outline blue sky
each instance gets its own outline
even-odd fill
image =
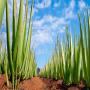
[[[73,36],[74,32],[74,30],[77,34],[79,30],[78,22],[77,13],[82,12],[87,9],[90,5],[90,4],[89,0],[36,0],[34,8],[35,10],[33,18],[34,19],[33,24],[34,22],[33,29],[34,31],[35,29],[35,32],[33,36],[33,37],[35,40],[34,44],[37,44],[35,45],[36,49],[35,47],[36,57],[37,63],[39,67],[43,67],[48,61],[53,51],[55,45],[55,41],[58,33],[61,39],[62,37],[65,32],[65,26],[68,25],[70,30]]]
[[[78,33],[79,29],[78,22],[77,13],[80,13],[86,10],[86,8],[89,8],[90,6],[90,1],[88,0],[33,0],[35,1],[33,11],[34,9],[33,14],[33,28],[32,41],[32,45],[31,45],[34,49],[35,50],[36,60],[38,67],[40,67],[40,68],[44,66],[48,61],[51,56],[54,49],[56,37],[58,33],[61,39],[65,32],[65,26],[68,25],[70,30],[73,36],[74,32]],[[12,0],[8,0],[9,2],[10,15],[12,15]],[[6,35],[5,37],[5,32],[3,32],[2,36],[0,36],[3,40],[4,43],[5,41]],[[2,30],[4,30],[5,24],[4,25],[5,17],[3,20]],[[18,4],[17,6],[19,9],[19,0],[16,1],[18,1],[17,4]],[[30,6],[31,1],[29,0],[29,8]],[[24,6],[25,8],[25,5]]]

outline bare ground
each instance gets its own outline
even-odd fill
[[[37,77],[33,77],[33,78],[26,80],[21,81],[18,86],[18,90],[90,90],[84,87],[86,86],[81,83],[79,84],[81,85],[76,86],[78,85],[71,85],[69,86],[63,85],[63,80],[56,80],[44,78]],[[0,90],[12,90],[11,87],[7,87],[6,82],[6,80],[5,75],[0,75]]]

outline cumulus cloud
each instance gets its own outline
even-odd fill
[[[32,42],[32,46],[34,47],[38,47],[39,45],[51,43],[53,40],[52,36],[56,33],[59,32],[59,33],[63,33],[65,30],[65,26],[70,23],[69,22],[67,19],[70,19],[75,17],[74,12],[75,5],[75,1],[73,0],[71,0],[69,5],[66,9],[65,7],[65,16],[62,16],[58,17],[54,15],[49,14],[45,15],[41,18],[38,19],[38,18],[35,19],[34,17],[33,24],[33,29]],[[37,3],[35,7],[34,8],[34,12],[38,12],[38,8],[39,9],[47,8],[51,6],[51,0],[44,0],[40,3]],[[11,7],[12,3],[12,0],[9,0],[10,16],[11,18],[12,16],[12,5]],[[19,11],[20,0],[16,0],[18,1],[17,4],[17,8]],[[59,7],[57,6],[60,5],[60,2],[56,2],[58,3],[55,3],[55,7]],[[25,7],[25,0],[24,2],[24,9]],[[5,19],[4,17],[4,23],[2,24],[5,24]],[[29,16],[30,12],[30,10],[28,16],[29,17],[30,15]],[[12,27],[12,25],[10,25],[11,29]],[[12,21],[12,19],[9,20]],[[25,9],[24,12],[25,14]],[[29,18],[27,19],[29,20]],[[12,22],[10,23],[12,24]],[[30,5],[29,6],[30,8]]]
[[[61,26],[59,30],[60,34],[65,33],[66,27],[62,26]]]
[[[62,18],[56,18],[54,22],[52,23],[52,27],[50,28],[54,29],[59,27],[60,26],[68,24],[67,23],[67,22],[64,17],[60,17]]]
[[[54,2],[54,6],[55,8],[60,6],[60,1],[59,1],[55,3]]]
[[[81,10],[82,10],[86,8],[86,3],[82,0],[80,0],[78,3],[80,11]]]
[[[68,7],[65,8],[65,16],[58,17],[56,16],[50,15],[52,14],[45,15],[41,18],[39,19],[35,19],[33,22],[33,29],[36,31],[34,36],[33,37],[32,41],[35,43],[32,45],[36,46],[34,45],[39,46],[40,44],[41,43],[46,44],[50,42],[51,40],[52,42],[52,36],[56,34],[55,33],[59,32],[60,33],[64,33],[65,31],[65,29],[66,25],[70,23],[71,22],[67,19],[74,19],[75,17],[74,8],[75,10],[75,1],[73,0],[71,0]],[[57,4],[59,3],[54,3]],[[43,31],[44,29],[44,33]],[[37,39],[34,39],[35,38]]]
[[[53,16],[49,14],[44,16],[42,17],[44,18],[34,20],[33,23],[33,30],[35,31],[33,35],[32,36],[32,46],[36,47],[35,48],[39,46],[40,45],[44,44],[48,44],[52,42],[53,38],[53,36],[57,33],[64,33],[65,29],[65,27],[68,23],[69,25],[69,21],[68,21],[63,17],[59,17]]]
[[[68,19],[74,19],[76,17],[74,12],[75,6],[75,0],[71,0],[69,5],[65,10],[65,18]]]
[[[74,9],[75,5],[75,0],[71,0],[69,8]]]
[[[42,2],[40,4],[39,1],[36,5],[37,8],[40,9],[47,8],[51,6],[51,0],[42,0]]]
[[[52,37],[50,34],[52,34],[47,30],[43,30],[41,31],[37,31],[32,37],[32,45],[31,46],[35,48],[39,46],[39,45],[48,44],[53,42]]]
[[[60,26],[65,25],[69,22],[63,17],[58,17],[50,15],[45,15],[43,18],[39,19],[33,21],[33,28],[36,30],[41,29],[39,30],[46,29],[50,31],[54,30]]]

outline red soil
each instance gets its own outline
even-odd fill
[[[27,90],[46,90],[44,88],[47,86],[45,84],[39,77],[35,77],[30,80],[25,80],[21,82],[19,86],[20,88],[20,90],[24,90],[22,89]]]
[[[74,85],[72,85],[68,87],[64,85],[63,84],[63,80],[57,80],[42,78],[38,77],[34,77],[34,78],[27,80],[21,81],[18,86],[20,88],[17,90],[88,90],[86,89],[81,89]],[[0,90],[13,90],[11,88],[6,86],[6,80],[5,75],[0,75]]]

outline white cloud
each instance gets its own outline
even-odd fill
[[[54,28],[58,28],[59,26],[66,25],[67,21],[63,18],[65,17],[60,17],[62,18],[56,18],[52,25],[52,30]]]
[[[46,15],[43,17],[44,21],[51,23],[54,21],[55,21],[56,17],[51,15]]]
[[[37,2],[36,7],[40,9],[47,8],[50,6],[51,6],[51,0],[44,0],[40,3],[38,3]]]
[[[74,14],[75,4],[75,0],[71,0],[70,4],[69,5],[65,10],[65,18],[68,19],[75,19],[76,17],[75,12]]]
[[[33,30],[35,31],[32,37],[32,46],[36,47],[35,48],[39,46],[40,45],[44,44],[48,44],[52,42],[52,39],[54,35],[58,32],[60,33],[64,33],[64,31],[63,31],[65,26],[69,23],[64,17],[58,17],[50,15],[45,15],[43,18],[34,20],[33,23]],[[63,28],[60,27],[64,26],[63,27]]]
[[[66,27],[62,26],[59,31],[61,34],[65,32]]]
[[[71,0],[69,8],[74,9],[75,5],[75,0]]]
[[[55,8],[60,6],[60,1],[56,2],[58,3],[54,3],[54,6]]]
[[[82,0],[80,0],[78,3],[80,10],[82,10],[86,8],[86,3]]]
[[[64,17],[58,17],[50,15],[45,15],[43,18],[36,20],[33,21],[33,28],[36,30],[41,29],[39,30],[45,29],[50,31],[54,30],[60,26],[65,25],[68,23],[65,19]]]
[[[33,22],[33,26],[36,27],[41,27],[43,25],[44,21],[43,19],[39,20],[34,20]]]
[[[49,31],[47,30],[38,31],[40,30],[36,31],[38,32],[34,32],[36,33],[32,35],[32,45],[31,46],[35,48],[39,46],[39,45],[52,43],[53,39],[52,41],[52,36],[51,36]]]
[[[60,33],[64,32],[64,28],[66,25],[66,24],[70,23],[66,20],[69,18],[73,18],[74,16],[73,10],[75,6],[75,2],[76,1],[72,0],[71,1],[68,8],[65,9],[65,18],[64,16],[60,17],[50,15],[46,15],[39,19],[34,19],[33,22],[33,30],[36,32],[33,32],[32,39],[32,46],[36,47],[35,48],[39,46],[39,45],[51,43],[53,41],[52,38],[52,36],[53,32],[55,35],[56,32],[60,32]],[[51,4],[51,0],[43,0],[41,3],[37,4],[37,7],[40,8],[46,8],[50,6]],[[38,9],[36,8],[34,8],[34,12],[38,12]],[[9,4],[10,8],[10,13],[12,13],[12,8]],[[20,4],[18,0],[17,4],[18,3],[17,7],[19,10],[19,4]],[[61,26],[62,26],[64,27],[60,29]],[[28,15],[29,18],[30,14],[29,16],[30,12]],[[24,7],[25,9],[25,5],[24,3]],[[13,2],[8,3],[10,4]],[[12,21],[12,19],[9,20]],[[11,1],[13,0],[9,0]],[[11,15],[10,17],[12,17]],[[24,11],[25,13],[25,10]],[[12,28],[12,25],[11,26]]]
[[[73,11],[67,11],[65,17],[67,19],[75,19],[76,17],[76,16]]]

